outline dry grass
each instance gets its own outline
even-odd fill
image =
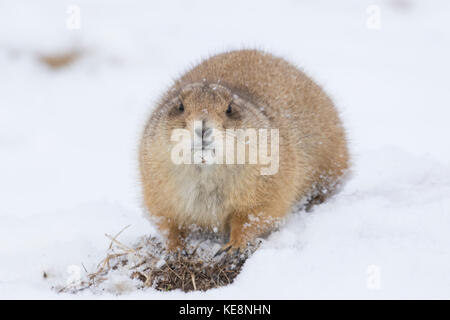
[[[154,237],[142,237],[134,246],[127,246],[116,239],[120,233],[114,237],[107,235],[111,242],[106,258],[99,264],[96,271],[88,274],[77,286],[64,287],[58,291],[75,293],[85,290],[90,290],[94,292],[100,292],[107,291],[118,294],[129,291],[151,288],[162,291],[180,289],[185,292],[196,290],[204,291],[230,284],[240,272],[243,265],[247,258],[257,249],[258,245],[250,246],[246,252],[235,256],[224,254],[214,258],[215,253],[220,246],[218,241],[212,237],[203,237],[195,236],[187,240],[185,251],[174,254],[167,252],[162,241]],[[114,279],[118,277],[128,279],[127,284],[118,284]]]

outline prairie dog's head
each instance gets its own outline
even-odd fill
[[[175,98],[168,102],[166,111],[168,116],[167,120],[171,128],[184,128],[190,130],[195,130],[194,123],[200,121],[202,125],[204,133],[208,134],[212,128],[220,130],[253,127],[257,126],[258,117],[254,113],[261,113],[256,111],[254,106],[234,93],[226,87],[219,84],[196,83],[192,83],[185,86],[180,90]]]
[[[216,156],[219,147],[223,149],[223,145],[218,146],[218,133],[228,137],[231,134],[237,136],[235,132],[229,133],[233,130],[268,127],[269,121],[261,110],[251,102],[234,93],[228,88],[220,84],[200,82],[188,84],[176,91],[160,108],[157,112],[158,116],[158,128],[164,130],[164,134],[158,133],[159,137],[167,140],[158,142],[166,144],[172,148],[172,156],[183,149],[185,155],[188,148],[193,156],[196,152],[201,158],[200,164],[208,163],[208,157]],[[179,143],[182,137],[189,138],[184,140],[184,145]],[[177,143],[179,149],[173,149]]]

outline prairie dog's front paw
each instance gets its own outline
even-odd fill
[[[223,246],[216,252],[215,257],[221,255],[222,253],[226,253],[231,256],[234,256],[244,252],[247,246],[246,242],[244,241],[237,241],[230,239],[230,241]]]
[[[172,253],[174,253],[182,250],[183,248],[183,244],[181,240],[179,239],[167,239],[166,243],[167,247],[167,250]]]

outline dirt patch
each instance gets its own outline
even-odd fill
[[[81,51],[73,49],[65,52],[62,52],[50,54],[38,54],[39,61],[48,67],[52,69],[60,69],[71,65],[77,61],[81,56]]]
[[[117,294],[150,288],[162,291],[180,289],[185,292],[196,290],[205,291],[209,289],[228,285],[232,283],[241,270],[247,258],[257,249],[259,245],[250,245],[246,251],[235,255],[223,254],[216,257],[214,255],[221,246],[223,242],[213,235],[193,235],[187,240],[185,248],[182,252],[175,253],[169,253],[166,249],[163,241],[155,237],[141,237],[133,246],[128,246],[118,241],[116,237],[107,236],[111,239],[111,244],[104,259],[98,266],[96,271],[87,274],[77,283],[61,288],[55,288],[60,292],[76,293],[87,290],[97,293],[106,292]]]

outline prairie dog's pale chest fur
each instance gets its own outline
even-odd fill
[[[224,196],[224,190],[222,187],[227,181],[222,177],[217,177],[209,168],[199,169],[195,168],[188,168],[182,173],[175,178],[178,182],[177,195],[180,200],[180,206],[177,211],[181,213],[180,219],[186,219],[187,224],[195,224],[203,227],[208,226],[215,228],[220,228],[224,223],[227,213],[225,210]]]

